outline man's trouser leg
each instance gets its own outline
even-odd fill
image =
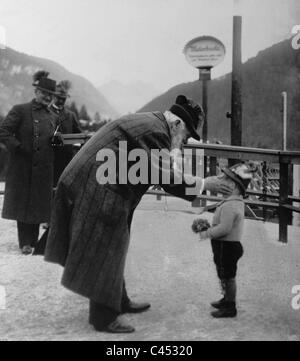
[[[123,284],[122,298],[121,303],[121,309],[123,309],[130,304],[130,300],[127,293],[125,281],[124,279]]]
[[[89,317],[89,323],[93,325],[97,330],[101,330],[105,328],[114,321],[115,321],[119,314],[118,312],[105,306],[90,300]]]
[[[17,224],[18,234],[19,246],[21,250],[24,246],[27,246],[34,247],[37,242],[38,242],[39,230],[39,224],[29,224],[21,222],[18,221]]]

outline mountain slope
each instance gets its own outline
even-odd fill
[[[33,96],[32,80],[32,76],[37,70],[44,69],[50,72],[50,76],[58,81],[66,79],[72,81],[73,87],[71,92],[72,96],[71,100],[76,102],[77,106],[80,107],[85,104],[91,115],[98,111],[103,117],[116,117],[117,113],[104,97],[89,81],[80,76],[73,74],[58,64],[49,60],[31,56],[7,48],[4,50],[0,50],[0,112],[6,114],[13,105],[31,100]]]
[[[282,109],[281,92],[288,91],[289,120],[288,125],[288,149],[300,149],[300,52],[293,49],[291,45],[291,40],[286,40],[258,53],[256,57],[249,59],[243,66],[243,145],[248,146],[274,148],[281,148],[282,122]],[[229,145],[230,139],[230,120],[225,117],[226,112],[231,110],[231,73],[211,81],[209,85],[208,118],[208,132],[210,141],[220,140]],[[143,107],[140,111],[164,110],[169,108],[178,94],[184,94],[201,102],[202,96],[201,85],[199,81],[181,84],[171,89]]]

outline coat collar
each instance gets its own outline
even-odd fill
[[[165,127],[167,131],[168,135],[171,141],[171,131],[169,125],[165,116],[162,112],[153,112],[154,115],[161,120]]]

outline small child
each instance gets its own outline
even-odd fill
[[[210,304],[218,310],[211,313],[214,318],[228,318],[237,316],[236,301],[236,282],[237,264],[239,260],[243,255],[243,247],[241,241],[243,229],[245,209],[245,204],[243,199],[246,195],[246,191],[250,183],[253,178],[253,174],[256,170],[245,164],[238,164],[231,168],[223,170],[222,180],[232,188],[232,194],[226,199],[218,205],[214,215],[212,226],[204,231],[200,232],[200,239],[211,239],[212,250],[217,271],[224,297],[221,300]]]

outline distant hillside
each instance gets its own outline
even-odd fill
[[[123,84],[118,81],[112,81],[106,84],[105,84],[98,88],[101,94],[103,94],[113,107],[122,115],[129,113],[134,113],[138,109],[144,104],[149,101],[153,99],[159,92],[150,84],[140,81],[133,82],[129,84]]]
[[[289,149],[300,150],[300,51],[293,50],[290,40],[286,40],[258,53],[256,57],[249,59],[243,66],[243,144],[247,146],[277,148],[281,148],[282,114],[281,92],[287,91],[289,102],[288,145]],[[209,89],[209,112],[208,116],[209,122],[209,137],[211,141],[220,140],[229,145],[230,137],[230,120],[225,117],[226,112],[231,110],[231,73],[210,82]],[[169,108],[178,94],[184,94],[201,102],[202,97],[201,86],[199,80],[191,83],[181,84],[171,89],[143,107],[140,111],[164,110]]]
[[[6,114],[13,105],[31,100],[33,97],[32,76],[37,70],[44,69],[50,71],[50,76],[57,80],[69,79],[73,83],[72,95],[72,99],[80,108],[84,103],[92,116],[98,111],[102,117],[109,117],[113,118],[117,116],[117,113],[104,97],[89,81],[80,76],[71,73],[58,64],[52,61],[27,55],[8,48],[4,50],[0,50],[0,112]]]

